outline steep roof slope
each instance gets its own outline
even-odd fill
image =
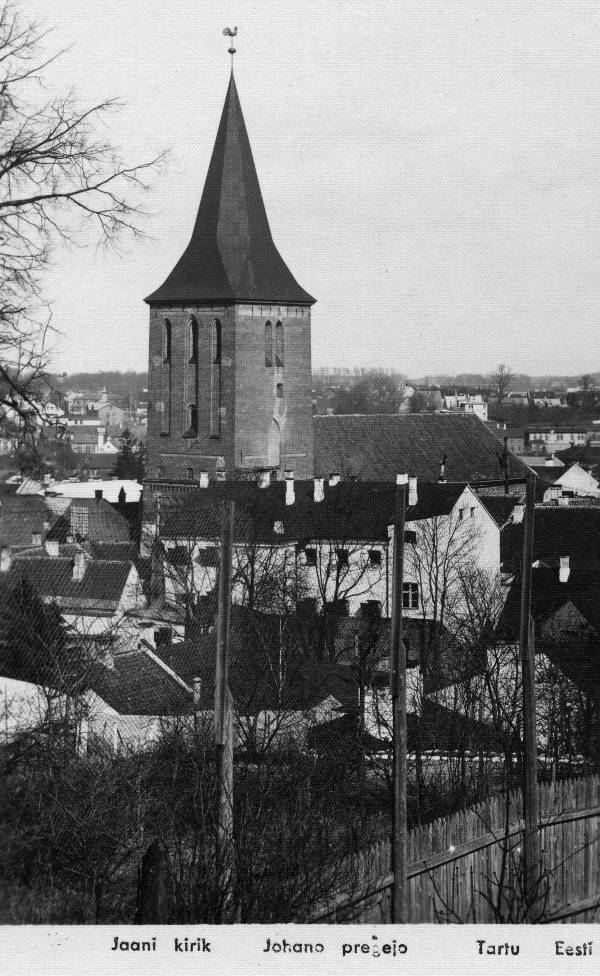
[[[196,221],[189,244],[165,282],[145,300],[149,305],[185,302],[221,302],[227,304],[237,301],[312,305],[315,301],[295,280],[273,242],[235,82],[232,74],[229,85]]]
[[[319,476],[335,471],[354,474],[363,479],[395,481],[396,474],[405,472],[425,481],[438,481],[441,460],[446,456],[445,475],[449,482],[467,482],[502,478],[504,474],[499,458],[501,449],[497,439],[477,417],[454,414],[330,415],[313,417],[315,472]],[[509,452],[509,476],[525,477],[527,467]]]

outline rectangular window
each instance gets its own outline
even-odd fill
[[[376,567],[381,566],[382,560],[382,555],[381,550],[373,549],[369,551],[369,565]]]
[[[338,566],[347,567],[349,563],[349,555],[348,550],[340,548],[336,550],[336,554],[337,562]]]
[[[464,519],[465,515],[465,510],[464,508],[460,508],[458,514],[459,521],[461,521]]]
[[[403,609],[419,609],[419,587],[417,583],[405,582],[402,589],[403,605]]]
[[[476,509],[475,507],[471,507],[470,510],[470,516],[473,520],[474,517],[475,519]]]
[[[306,547],[305,552],[305,564],[308,566],[316,566],[317,562],[317,553],[315,548]]]

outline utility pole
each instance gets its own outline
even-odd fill
[[[403,628],[403,611],[404,542],[408,475],[397,475],[394,522],[392,581],[392,611],[390,661],[390,687],[392,702],[393,736],[393,766],[392,770],[393,788],[392,823],[392,868],[393,876],[392,899],[392,922],[398,924],[407,922],[406,911],[406,843],[407,821],[407,724],[406,701],[406,655],[402,632]]]
[[[537,775],[537,756],[534,630],[531,614],[531,592],[535,507],[535,475],[528,474],[526,484],[526,503],[525,510],[521,589],[520,645],[523,703],[523,782],[522,786],[524,822],[523,853],[523,889],[527,921],[535,921],[538,913],[542,870],[539,830],[539,799]]]
[[[216,867],[221,896],[220,914],[231,900],[233,892],[234,872],[233,815],[233,729],[231,696],[228,685],[228,657],[231,595],[234,505],[233,501],[225,501],[222,508],[221,547],[218,587],[218,607],[216,641],[214,727],[217,765],[217,845]]]

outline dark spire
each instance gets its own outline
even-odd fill
[[[164,284],[144,300],[148,303],[232,303],[237,301],[260,303],[312,305],[315,300],[295,280],[275,246],[271,234],[234,79],[232,73],[195,225],[189,245]]]

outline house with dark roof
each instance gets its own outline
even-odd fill
[[[189,612],[190,604],[214,590],[218,566],[214,553],[220,536],[223,501],[235,501],[234,550],[234,600],[276,612],[288,609],[303,597],[315,598],[322,604],[338,604],[354,615],[366,601],[377,601],[387,616],[391,607],[391,561],[396,490],[394,484],[316,479],[299,482],[289,478],[260,487],[252,482],[217,482],[175,498],[164,499],[155,515],[157,523],[146,523],[146,547],[151,548],[167,602]],[[406,521],[407,543],[405,557],[404,606],[407,617],[429,616],[433,613],[431,575],[424,562],[441,559],[442,549],[446,547],[445,565],[455,570],[459,560],[492,575],[499,573],[499,526],[480,497],[467,485],[459,483],[422,483],[414,480],[409,494]]]

